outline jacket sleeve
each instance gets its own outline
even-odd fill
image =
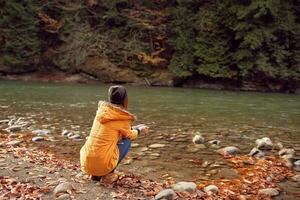
[[[138,135],[138,131],[136,130],[134,130],[122,128],[122,129],[119,130],[119,132],[122,137],[129,138],[131,140],[132,140],[136,139]]]

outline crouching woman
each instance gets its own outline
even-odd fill
[[[84,145],[80,151],[80,162],[82,171],[91,176],[93,180],[100,180],[102,176],[109,174],[114,171],[114,170],[128,152],[131,144],[131,141],[137,138],[140,133],[147,134],[149,130],[147,126],[141,125],[131,128],[131,123],[135,120],[135,116],[127,111],[128,105],[128,99],[125,87],[121,86],[113,86],[109,88],[108,95],[108,102],[100,101],[98,105],[98,109],[89,135]]]

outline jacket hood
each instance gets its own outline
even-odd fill
[[[101,123],[106,123],[112,121],[126,120],[130,120],[132,121],[136,120],[136,116],[132,114],[123,108],[117,105],[104,101],[99,101],[98,106],[98,110],[99,114],[98,115],[98,119],[100,122]]]

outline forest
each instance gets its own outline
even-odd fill
[[[259,90],[260,86],[277,91],[295,91],[299,88],[300,68],[300,2],[296,0],[226,0],[222,1],[204,0],[88,0],[83,1],[75,0],[12,0],[8,1],[0,0],[1,13],[0,24],[0,74],[19,74],[37,71],[47,72],[57,70],[72,74],[77,73],[83,73],[104,82],[137,83],[144,82],[145,78],[155,85],[181,86],[185,85],[196,86],[203,81],[207,83],[220,83],[224,85],[233,85],[238,88],[247,87],[247,84]]]

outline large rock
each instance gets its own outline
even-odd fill
[[[258,193],[261,194],[262,194],[273,197],[274,196],[278,196],[279,195],[279,191],[275,190],[277,189],[271,188],[266,188],[264,189],[260,189]]]
[[[72,184],[68,182],[63,182],[56,186],[53,192],[56,196],[57,195],[61,193],[68,193],[68,191],[70,191],[74,190],[74,188]]]
[[[51,132],[51,131],[47,129],[42,129],[44,130],[36,130],[32,131],[32,133],[37,135],[40,136],[45,136],[50,134]]]
[[[214,193],[218,193],[219,191],[218,187],[214,185],[209,185],[205,187],[204,187],[203,191],[207,193],[210,192]]]
[[[225,147],[221,149],[217,150],[218,153],[224,156],[234,155],[238,153],[239,149],[237,147],[231,146],[227,146],[229,147]]]
[[[294,170],[299,172],[300,170],[300,160],[298,160],[294,162]]]
[[[18,140],[13,140],[11,141],[6,143],[6,145],[11,146],[17,146],[21,143],[23,142]]]
[[[250,156],[259,158],[264,157],[265,153],[264,155],[264,152],[263,152],[257,148],[254,148],[250,151],[249,156]]]
[[[161,148],[165,147],[165,144],[153,144],[148,147],[150,148]]]
[[[271,150],[273,148],[273,144],[271,140],[269,139],[271,138],[265,137],[264,138],[258,139],[256,141],[257,148],[263,150]]]
[[[195,135],[192,141],[193,141],[194,144],[202,144],[206,141],[205,140],[203,136],[199,134],[200,135]]]
[[[197,186],[194,182],[179,182],[175,184],[172,187],[175,191],[184,192],[184,191],[189,192],[191,193],[195,191]]]
[[[155,200],[173,200],[175,198],[176,194],[172,189],[165,189],[161,191],[155,196]]]

